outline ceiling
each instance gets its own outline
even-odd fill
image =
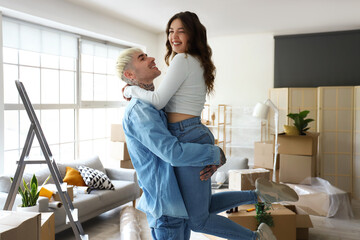
[[[155,33],[163,32],[169,18],[179,11],[190,11],[195,12],[206,27],[208,31],[208,36],[218,36],[238,34],[271,33],[276,35],[344,30],[360,29],[360,0],[179,0],[181,1],[170,0],[65,0],[69,2],[102,14],[117,18],[136,26]]]

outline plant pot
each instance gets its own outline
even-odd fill
[[[39,204],[34,205],[36,206],[25,207],[17,206],[17,211],[22,212],[39,212]]]
[[[295,127],[297,126],[289,125],[284,125],[283,128],[284,126],[284,131],[286,135],[297,136],[299,135],[299,130]]]

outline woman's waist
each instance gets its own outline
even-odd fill
[[[183,120],[179,120],[182,118],[178,118],[176,119],[180,121],[172,122],[169,119],[169,112],[168,114],[168,126],[169,130],[174,130],[181,129],[192,126],[201,124],[201,118],[198,116],[188,115],[186,117],[185,115]],[[170,115],[173,115],[173,113],[170,113]]]
[[[190,119],[195,118],[200,118],[199,116],[188,114],[172,112],[167,112],[167,115],[168,123],[176,123]]]

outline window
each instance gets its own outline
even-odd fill
[[[115,74],[115,59],[123,48],[90,40],[83,40],[81,36],[7,18],[3,18],[3,39],[4,103],[4,168],[6,172],[15,172],[16,162],[19,158],[30,126],[30,121],[20,101],[14,80],[18,79],[22,81],[33,105],[53,155],[57,161],[70,160],[90,154],[98,154],[105,163],[108,156],[108,141],[111,123],[120,122],[125,103],[121,93],[122,83]],[[38,156],[43,159],[39,145],[35,136],[31,151],[31,156]],[[82,49],[80,53],[78,49]]]

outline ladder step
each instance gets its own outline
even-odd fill
[[[27,164],[47,164],[46,160],[24,160],[24,163]],[[19,161],[16,161],[16,164],[19,164]]]
[[[89,240],[89,238],[87,234],[83,234],[85,235],[80,235],[81,240]]]
[[[70,209],[70,213],[72,216],[73,221],[76,222],[78,221],[78,209],[76,208],[72,209]],[[70,222],[69,217],[68,219],[68,215],[66,215],[66,224]]]

